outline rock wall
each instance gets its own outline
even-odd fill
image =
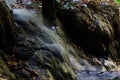
[[[87,7],[81,5],[81,7],[79,8],[70,9],[66,9],[62,8],[63,9],[59,10],[57,14],[59,19],[61,22],[68,36],[71,37],[71,41],[78,46],[81,46],[87,54],[92,54],[99,58],[103,57],[106,58],[112,56],[110,57],[115,57],[117,53],[118,54],[117,50],[118,51],[116,47],[118,47],[119,39],[118,40],[120,29],[119,31],[120,26],[120,22],[119,11],[117,7],[113,5],[104,5],[106,6],[99,5],[95,2],[94,1],[90,1],[87,5]]]
[[[5,4],[5,2],[0,2],[0,7],[1,5],[0,10],[0,38],[1,36],[0,41],[0,49],[2,49],[6,51],[7,52],[8,50],[8,52],[12,50],[14,41],[14,34],[15,36],[14,32],[15,34],[14,27],[14,22],[11,14],[9,9],[8,8]]]

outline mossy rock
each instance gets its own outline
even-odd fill
[[[9,60],[6,54],[7,53],[4,53],[1,49],[0,52],[0,73],[1,77],[6,78],[4,79],[15,80],[16,79],[15,75],[13,75],[15,74],[10,71],[8,66],[7,65],[5,60],[3,59],[7,58]]]
[[[70,38],[73,43],[78,46],[81,46],[85,52],[86,52],[100,58],[105,56],[108,57],[114,54],[115,56],[117,53],[116,48],[111,44],[114,43],[115,36],[117,37],[118,34],[120,30],[119,29],[119,20],[117,7],[114,7],[114,5],[111,5],[107,6],[111,9],[106,9],[107,12],[112,14],[107,14],[106,14],[107,16],[105,17],[99,8],[99,7],[96,2],[92,1],[91,0],[88,4],[88,7],[82,7],[78,9],[68,9],[70,10],[65,9],[61,9],[58,11],[57,12],[58,19],[59,19],[63,26],[63,28],[66,32],[67,34]],[[112,17],[112,19],[108,19],[111,17]],[[115,13],[113,14],[111,13]],[[94,3],[96,4],[93,4]],[[113,50],[115,51],[112,51]]]

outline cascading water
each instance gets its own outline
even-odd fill
[[[41,16],[40,15],[39,19],[36,19],[37,14],[36,16],[35,13],[33,13],[25,9],[14,9],[13,12],[14,18],[18,26],[21,27],[26,31],[25,34],[19,34],[26,37],[26,41],[32,42],[34,44],[34,48],[36,49],[34,54],[29,58],[30,67],[35,69],[38,65],[35,64],[39,64],[38,63],[36,59],[39,59],[41,54],[41,52],[39,51],[43,50],[44,55],[46,52],[47,51],[52,53],[47,54],[49,53],[46,54],[47,58],[51,57],[53,56],[59,60],[60,60],[61,64],[65,64],[69,66],[71,68],[73,68],[73,70],[78,71],[78,80],[100,80],[101,78],[105,79],[109,79],[113,78],[117,76],[120,76],[119,73],[115,72],[107,72],[105,67],[103,66],[106,64],[106,66],[110,67],[111,66],[115,67],[115,64],[111,64],[110,60],[109,62],[107,66],[107,63],[102,64],[102,62],[99,63],[102,65],[97,66],[93,66],[86,60],[79,57],[79,55],[77,55],[78,52],[74,50],[74,49],[70,44],[69,46],[67,42],[66,44],[66,40],[64,36],[64,39],[59,36],[56,31],[52,31],[54,30],[48,28],[42,24],[41,19],[40,21]],[[70,49],[73,52],[71,53],[70,54]],[[22,55],[23,54],[24,56],[24,52],[20,54]],[[39,71],[39,67],[37,70]],[[34,25],[30,24],[33,23]],[[70,63],[71,65],[71,66],[69,65]],[[110,66],[108,66],[108,65],[110,64]],[[44,52],[45,49],[46,51]],[[59,27],[58,25],[57,27]],[[64,35],[63,33],[62,35]],[[105,61],[104,59],[103,61]],[[29,48],[29,45],[28,46]],[[75,55],[77,56],[74,56]],[[90,71],[92,72],[89,72]]]
[[[91,58],[91,62],[89,61],[90,59],[85,54],[82,49],[77,47],[73,46],[73,44],[68,42],[64,32],[62,30],[60,26],[49,28],[48,28],[42,24],[42,18],[41,14],[36,14],[36,12],[25,9],[13,9],[13,15],[16,26],[16,33],[17,31],[16,40],[15,53],[18,58],[22,60],[27,60],[29,65],[28,69],[35,70],[39,73],[36,74],[38,75],[36,79],[34,80],[52,80],[60,78],[58,79],[61,80],[67,80],[75,79],[76,75],[77,76],[77,80],[101,80],[99,79],[106,80],[113,80],[111,79],[117,80],[118,77],[118,80],[119,80],[120,74],[118,71],[117,73],[118,67],[112,61],[112,60],[98,59],[94,57],[95,58]],[[98,64],[94,66],[90,63],[92,62]],[[23,74],[27,74],[23,71]],[[19,73],[19,71],[15,71],[18,73]],[[52,29],[55,28],[54,30]]]
[[[26,56],[26,58],[27,58],[31,68],[35,69],[38,71],[44,70],[39,68],[38,65],[43,64],[53,67],[59,66],[61,65],[66,66],[68,67],[67,71],[70,68],[66,62],[67,62],[68,58],[68,53],[65,41],[66,40],[62,38],[64,37],[60,37],[57,31],[57,30],[50,29],[43,25],[42,22],[40,14],[39,16],[34,13],[29,11],[30,10],[22,9],[13,9],[13,14],[15,22],[16,22],[17,28],[22,28],[23,30],[23,32],[18,35],[16,39],[17,40],[17,44],[18,50],[16,53],[17,56],[22,58]],[[29,50],[27,53],[27,50],[23,49],[20,45],[24,45],[24,48],[26,47],[34,49],[34,52],[29,53]],[[58,65],[55,65],[56,62],[51,63],[51,61],[55,61],[53,60],[58,61]],[[41,61],[41,57],[43,57],[43,58]],[[38,67],[37,70],[36,67]],[[62,33],[61,35],[63,35]],[[43,63],[42,61],[43,59]],[[23,37],[20,37],[21,36]],[[32,56],[29,56],[30,55]],[[72,73],[73,75],[73,72]]]

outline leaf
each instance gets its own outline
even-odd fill
[[[56,2],[60,3],[61,1],[60,0],[56,0]]]

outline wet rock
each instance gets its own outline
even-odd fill
[[[43,69],[44,69],[46,72],[47,68],[50,73],[49,75],[51,75],[51,79],[53,77],[55,79],[59,79],[57,78],[62,79],[66,79],[70,78],[70,79],[74,80],[75,76],[73,72],[72,71],[69,66],[68,66],[64,63],[62,63],[61,59],[60,61],[58,57],[57,59],[55,55],[54,57],[54,53],[53,55],[50,51],[46,50],[42,50],[42,48],[39,52],[38,50],[30,60],[29,58],[29,62],[32,68],[35,69],[40,70],[40,74]],[[48,77],[46,75],[49,73],[45,73],[44,77],[45,76]],[[38,65],[40,65],[40,68],[38,68]],[[39,76],[42,77],[44,76]],[[54,61],[54,65],[53,63]]]
[[[28,71],[27,73],[27,71],[23,69],[24,70],[17,70],[16,73],[17,75],[18,73],[17,77],[22,78],[30,79],[30,75]]]

